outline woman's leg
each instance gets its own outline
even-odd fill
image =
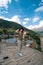
[[[18,40],[18,48],[19,52],[21,52],[22,46],[22,41],[20,40]]]
[[[19,56],[22,56],[21,49],[22,51],[22,41],[20,40],[18,40],[18,52]]]

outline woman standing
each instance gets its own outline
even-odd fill
[[[22,56],[22,52],[21,51],[23,43],[23,40],[24,36],[23,38],[24,30],[25,29],[21,28],[18,30],[18,44],[19,50],[18,55],[21,56]]]

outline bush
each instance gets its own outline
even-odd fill
[[[0,31],[0,35],[4,32]]]

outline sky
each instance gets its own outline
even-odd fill
[[[2,19],[10,21],[15,22],[22,25],[23,26],[34,31],[43,31],[43,0],[0,0],[0,20],[2,17]]]

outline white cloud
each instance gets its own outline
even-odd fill
[[[41,28],[42,25],[43,27],[43,20],[42,20],[39,22]]]
[[[29,21],[30,19],[29,18],[25,18],[24,21]]]
[[[12,17],[11,20],[17,23],[21,24],[19,16],[16,15]]]
[[[34,28],[38,28],[38,26],[36,25],[31,25],[26,28],[33,30]]]
[[[4,7],[6,10],[8,7],[8,3],[11,3],[11,0],[0,0],[0,7]]]
[[[40,1],[43,2],[43,0]]]
[[[39,19],[39,17],[35,16],[32,20],[33,22],[37,22]]]
[[[2,16],[0,16],[0,19],[4,19],[4,17]]]
[[[6,18],[2,16],[0,16],[0,19],[2,19],[15,22],[21,24],[21,22],[19,21],[21,21],[19,17],[19,16],[16,15],[12,17],[9,19],[10,18]]]
[[[0,19],[7,20],[7,21],[11,21],[11,19],[3,17],[4,16],[0,16]]]
[[[43,6],[40,7],[35,10],[35,12],[43,12]]]
[[[40,24],[35,25],[31,25],[27,27],[26,25],[27,28],[32,30],[35,31],[42,31],[43,29],[43,20],[42,20],[38,23]]]
[[[24,20],[23,25],[25,25],[29,22],[25,22]]]
[[[24,21],[23,23],[25,27],[34,31],[39,31],[43,30],[43,20],[39,21],[39,24],[35,25],[31,25],[27,26],[26,24],[29,23]],[[2,19],[14,22],[21,24],[20,20],[21,22],[20,16],[16,15],[12,17],[9,19],[10,18],[6,18],[2,16],[0,16],[0,19]]]
[[[23,25],[26,26],[26,25],[30,20],[30,18],[25,18],[23,22]]]

